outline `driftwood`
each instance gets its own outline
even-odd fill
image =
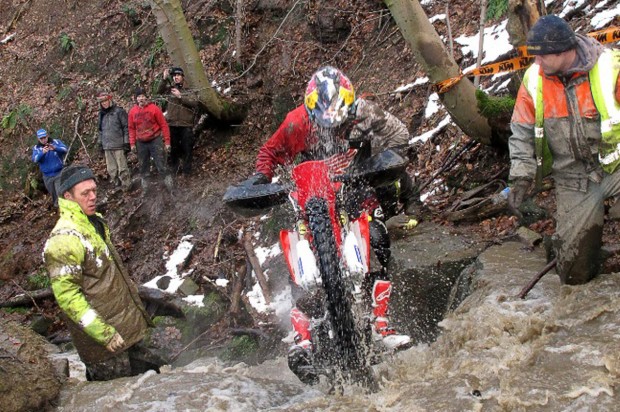
[[[524,299],[529,291],[538,283],[543,276],[556,266],[557,262],[557,257],[551,261],[523,288],[518,295],[519,298]]]
[[[180,306],[174,302],[176,296],[156,289],[141,286],[137,288],[140,296],[148,311],[151,316],[165,316],[184,317],[184,314]],[[29,292],[25,294],[14,297],[0,303],[0,307],[17,307],[32,306],[38,301],[53,298],[53,293],[50,287]]]
[[[268,284],[261,267],[260,268],[260,263],[254,252],[253,246],[251,240],[251,236],[250,232],[246,232],[244,238],[243,245],[249,260],[256,275],[264,297],[267,305],[270,305],[271,301],[271,293]]]
[[[30,306],[34,305],[36,301],[39,301],[53,297],[53,293],[51,288],[45,288],[32,291],[22,295],[16,296],[5,301],[0,303],[0,307],[17,307]]]
[[[533,278],[530,281],[520,292],[518,295],[519,298],[524,299],[529,291],[539,282],[542,277],[557,265],[557,258],[554,258]],[[620,244],[611,244],[603,247],[602,251],[605,256],[605,259],[616,255],[620,253]]]
[[[439,170],[438,170],[425,182],[418,188],[418,191],[421,192],[430,184],[442,173],[452,166],[459,157],[472,147],[476,145],[479,142],[475,140],[471,140],[464,145],[460,150],[447,158],[443,163]]]
[[[156,289],[143,286],[138,286],[138,292],[140,297],[144,304],[149,315],[154,316],[171,316],[179,318],[184,318],[185,316],[183,310],[175,301],[177,297],[175,295]]]
[[[243,328],[232,328],[230,331],[231,335],[236,336],[241,336],[248,335],[255,336],[259,338],[267,340],[270,336],[266,333],[259,329]]]
[[[248,266],[245,261],[240,265],[240,269],[238,271],[238,276],[235,276],[235,280],[234,280],[231,300],[230,311],[231,314],[238,314],[240,309],[241,295],[242,292],[245,287],[245,282]]]
[[[506,183],[501,180],[493,180],[485,184],[464,193],[458,201],[454,203],[445,216],[448,220],[454,222],[466,220],[472,221],[475,220],[481,220],[503,211],[507,208],[507,199],[498,194],[506,187]]]

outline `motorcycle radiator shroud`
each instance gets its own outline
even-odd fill
[[[294,283],[306,290],[312,290],[322,284],[320,272],[317,265],[316,258],[307,239],[300,235],[298,231],[290,230],[281,230],[280,235],[280,241],[289,271]],[[342,244],[341,251],[343,260],[346,270],[343,274],[353,276],[366,274],[370,267],[370,249],[368,216],[364,213],[357,219],[350,222],[344,236],[345,238]]]

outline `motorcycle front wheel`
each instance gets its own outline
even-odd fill
[[[372,369],[369,365],[368,358],[369,349],[365,347],[362,335],[357,325],[352,306],[353,297],[342,275],[339,255],[326,200],[318,198],[309,199],[306,205],[306,213],[308,220],[308,227],[310,231],[325,294],[326,306],[333,334],[333,352],[330,360],[341,370],[345,380],[361,384],[369,388],[375,387],[376,383]]]

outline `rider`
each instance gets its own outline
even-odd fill
[[[270,183],[276,166],[291,163],[297,160],[327,160],[331,173],[341,174],[351,163],[389,149],[403,151],[407,149],[409,136],[406,126],[394,116],[370,101],[362,98],[355,99],[354,89],[349,79],[338,69],[328,66],[314,73],[306,88],[304,103],[289,113],[277,131],[260,149],[257,158],[255,175],[251,178],[254,184]],[[372,188],[356,194],[359,208],[368,212],[369,218],[371,243],[382,269],[377,272],[370,273],[366,282],[372,286],[372,314],[376,334],[388,349],[396,349],[409,343],[410,337],[398,333],[388,325],[388,305],[392,288],[387,269],[390,257],[390,240],[385,223],[384,207],[388,215],[396,215],[398,199],[404,204],[405,214],[412,216],[419,203],[419,195],[409,175],[405,171],[398,181],[388,187],[375,188],[378,196]],[[291,321],[296,334],[295,343],[289,351],[289,364],[295,373],[295,363],[308,363],[308,353],[313,351],[308,317],[299,309],[299,303],[291,310]],[[381,196],[382,192],[393,196]],[[413,225],[418,223],[411,219]]]

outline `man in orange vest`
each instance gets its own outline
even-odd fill
[[[509,142],[511,162],[510,178],[513,182],[508,200],[510,208],[520,217],[519,207],[526,196],[537,173],[541,176],[544,164],[552,165],[551,174],[555,182],[557,210],[556,215],[556,231],[552,239],[553,251],[557,257],[557,271],[563,284],[583,284],[594,278],[600,272],[602,236],[604,216],[604,200],[620,193],[620,173],[614,173],[609,163],[620,154],[620,145],[610,144],[617,135],[606,130],[613,123],[606,120],[607,113],[618,112],[620,97],[618,82],[618,55],[604,47],[594,39],[574,32],[564,20],[554,15],[547,15],[539,19],[529,32],[526,41],[528,53],[535,56],[535,64],[528,69],[519,90],[511,122],[512,135]]]

